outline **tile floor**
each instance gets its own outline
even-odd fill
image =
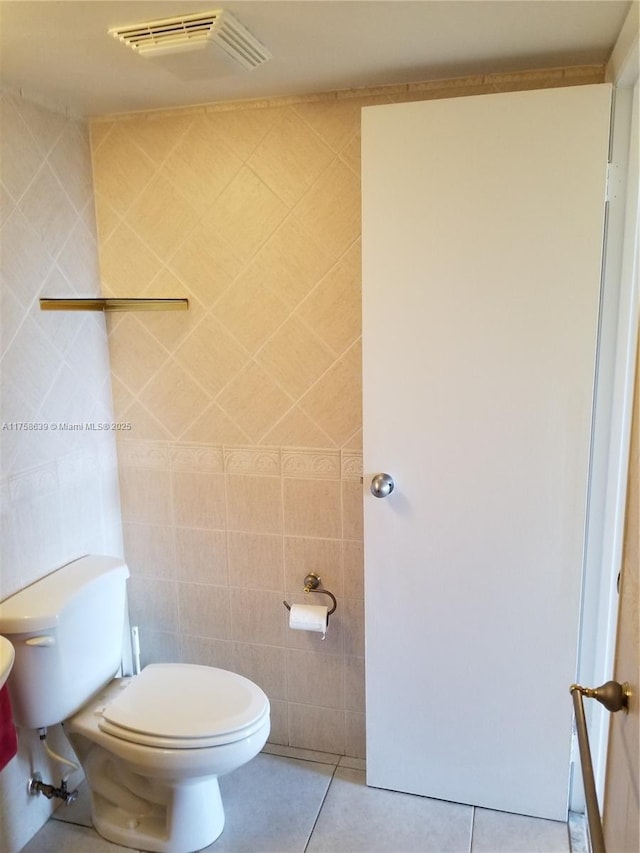
[[[339,756],[269,746],[253,761],[219,781],[227,818],[223,834],[207,849],[213,853],[586,853],[582,823],[576,816],[567,824],[515,815],[367,787],[365,783],[364,762]],[[59,808],[54,816],[24,848],[21,853],[132,853],[129,849],[105,841],[91,829],[87,788],[82,785],[80,797],[72,806]]]

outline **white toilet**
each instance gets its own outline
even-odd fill
[[[212,667],[183,664],[151,664],[131,678],[114,678],[121,662],[128,568],[120,559],[103,556],[86,556],[61,568],[0,603],[0,633],[11,639],[17,656],[8,682],[16,724],[37,730],[63,722],[65,732],[85,772],[91,794],[93,826],[108,840],[128,847],[162,853],[190,853],[210,845],[223,831],[224,815],[217,777],[240,767],[259,753],[270,732],[269,700],[258,686],[238,674]]]

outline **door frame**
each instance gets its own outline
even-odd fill
[[[640,296],[638,281],[638,234],[640,219],[638,184],[638,68],[640,55],[638,33],[638,5],[633,3],[607,67],[607,81],[614,84],[611,134],[608,212],[604,248],[599,346],[596,380],[588,517],[585,532],[585,556],[577,681],[594,687],[613,677],[618,608],[617,577],[621,567],[627,483],[636,350],[638,335]],[[609,734],[610,714],[597,703],[589,703],[588,714],[590,738],[599,801],[603,804]],[[570,798],[571,811],[585,811],[581,775],[574,760]]]

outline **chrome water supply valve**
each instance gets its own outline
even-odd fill
[[[28,781],[28,793],[33,796],[42,794],[48,799],[61,799],[66,805],[70,805],[77,800],[78,794],[78,790],[68,791],[66,780],[62,780],[59,787],[43,782],[41,774],[36,772]]]

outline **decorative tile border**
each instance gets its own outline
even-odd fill
[[[168,470],[170,461],[168,442],[148,441],[124,440],[118,443],[118,454],[119,464],[125,467],[135,467],[162,470]]]
[[[11,501],[28,500],[33,500],[45,495],[50,494],[59,489],[58,471],[55,463],[51,462],[14,475],[9,478],[9,492]]]
[[[118,458],[121,466],[190,472],[228,473],[250,475],[277,476],[316,479],[340,479],[359,480],[362,476],[362,451],[349,449],[297,448],[270,448],[243,446],[221,446],[175,442],[126,440],[118,443]],[[82,466],[89,464],[88,460],[70,458],[65,461],[64,480],[69,483],[70,478],[83,476]]]
[[[90,478],[97,478],[98,472],[98,460],[92,453],[83,452],[68,455],[58,460],[58,474],[60,486],[73,485]]]
[[[169,446],[171,469],[175,471],[183,471],[198,472],[203,471],[217,473],[222,473],[224,469],[223,451],[222,447],[207,445],[176,443]]]
[[[340,479],[340,452],[336,450],[291,450],[283,449],[282,454],[282,476],[316,479]]]
[[[341,473],[343,479],[347,479],[362,480],[363,468],[362,452],[350,450],[342,450],[341,455]]]
[[[386,96],[395,99],[421,91],[434,90],[446,91],[481,85],[499,88],[504,83],[526,85],[534,79],[542,83],[559,81],[561,86],[571,81],[604,82],[605,65],[587,65],[583,66],[563,66],[546,69],[535,69],[505,73],[501,72],[454,78],[446,78],[398,84],[391,84],[369,87],[335,90],[320,93],[269,98],[214,102],[174,109],[145,110],[99,116],[91,119],[92,128],[100,124],[133,120],[143,117],[151,119],[157,116],[161,118],[170,116],[257,109],[287,106],[300,103],[331,102],[376,96]]]
[[[10,511],[11,500],[10,495],[9,482],[8,478],[3,478],[0,482],[0,515],[4,515]]]
[[[281,457],[279,449],[265,449],[245,447],[224,447],[224,469],[226,473],[269,475],[281,475]]]

